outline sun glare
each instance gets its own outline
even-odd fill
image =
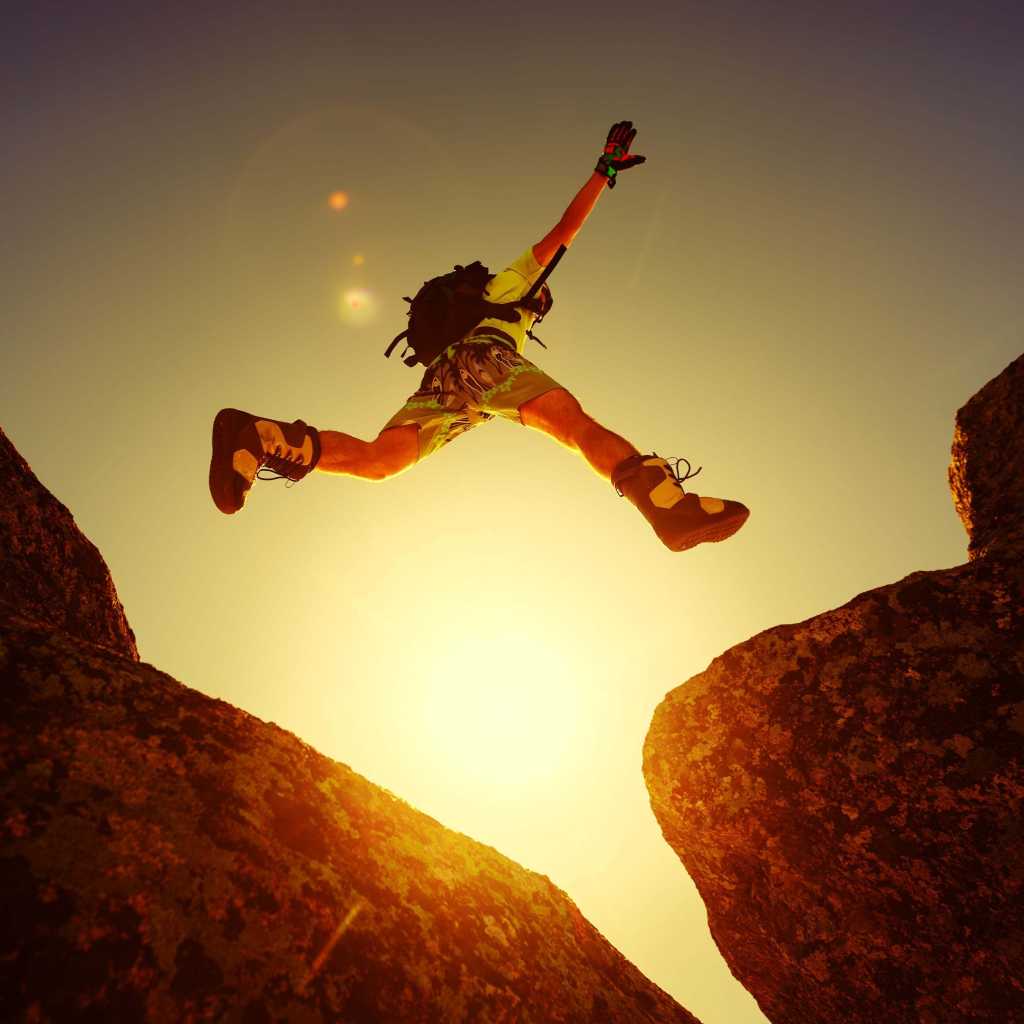
[[[487,634],[466,635],[460,644],[450,646],[433,663],[428,692],[424,694],[424,736],[436,756],[455,776],[491,790],[495,786],[520,788],[539,782],[547,782],[562,769],[571,753],[581,712],[578,672],[551,644],[511,631],[505,644],[497,644]]]
[[[336,211],[341,211],[347,207],[349,200],[348,194],[343,191],[334,191],[329,197],[328,201],[330,208]]]

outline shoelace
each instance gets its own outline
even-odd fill
[[[295,467],[304,465],[304,458],[300,453],[294,460],[281,455],[281,447],[277,446],[273,454],[265,454],[264,463],[270,467],[273,475],[263,475],[263,465],[257,470],[256,478],[266,481],[286,479],[286,488],[292,487],[300,478],[294,477]]]
[[[690,462],[682,456],[674,459],[670,458],[664,460],[670,464],[675,463],[671,467],[675,479],[682,487],[682,483],[689,479],[694,477],[700,473],[703,467],[701,465],[696,471],[692,471],[692,466]],[[687,471],[684,476],[679,474],[679,462],[685,462],[687,466]]]
[[[698,467],[697,471],[693,471],[691,463],[683,457],[664,459],[669,466],[668,478],[672,479],[682,487],[682,483],[687,480],[694,477],[700,473],[703,467]],[[687,465],[687,470],[685,474],[680,475],[679,466],[680,461]],[[620,497],[623,496],[623,492],[616,483],[616,490]],[[661,458],[655,451],[650,454],[654,458]],[[633,473],[640,467],[638,465],[634,467]]]

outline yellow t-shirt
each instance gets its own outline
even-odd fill
[[[532,244],[525,252],[489,281],[484,291],[484,298],[492,302],[511,302],[525,295],[544,269],[535,259]],[[485,318],[473,331],[479,330],[484,327],[496,327],[514,339],[517,352],[522,353],[525,347],[527,331],[536,320],[536,314],[521,308],[518,321],[505,321],[498,318]]]

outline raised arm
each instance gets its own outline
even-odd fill
[[[592,210],[605,186],[614,187],[618,173],[645,161],[645,156],[629,155],[629,149],[636,132],[629,120],[614,124],[608,134],[604,150],[591,177],[574,198],[558,223],[540,242],[533,246],[533,254],[541,266],[547,266],[560,246],[564,245],[568,248]]]
[[[541,241],[533,246],[534,255],[541,266],[547,266],[560,245],[569,246],[596,204],[598,198],[606,186],[608,180],[606,176],[595,171],[574,198],[558,223]]]

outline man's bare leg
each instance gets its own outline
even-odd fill
[[[584,412],[575,397],[559,387],[525,403],[519,409],[522,423],[547,433],[566,446],[580,451],[598,474],[614,482],[616,487],[644,515],[662,542],[672,551],[683,551],[705,541],[721,541],[735,533],[749,517],[749,510],[739,502],[686,493],[666,460],[653,456],[645,458],[626,440],[602,427]]]
[[[418,428],[414,423],[382,430],[374,441],[367,442],[342,432],[323,430],[319,431],[321,450],[320,458],[315,470],[329,473],[351,475],[371,480],[380,480],[399,474],[412,466],[418,459]]]
[[[565,446],[580,452],[595,471],[604,478],[610,480],[614,469],[628,457],[640,453],[631,443],[600,425],[583,410],[576,398],[564,389],[559,388],[548,392],[523,404],[519,410],[522,424],[547,433]]]

